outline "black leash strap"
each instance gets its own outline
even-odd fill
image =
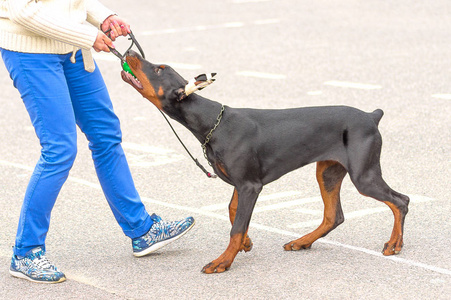
[[[120,59],[122,64],[127,64],[125,60],[125,56],[130,49],[131,49],[135,44],[144,59],[146,57],[142,48],[136,39],[133,33],[130,30],[129,38],[132,42],[129,48],[122,54],[114,48],[108,47],[112,53]],[[190,152],[184,144],[178,135],[163,111],[159,110],[165,119],[175,135],[184,148],[191,158],[200,169],[210,178],[217,178],[216,174],[209,172],[202,166],[196,158],[194,158]],[[204,154],[207,159],[206,154],[205,146],[208,142],[209,138],[203,145]],[[111,28],[104,33],[108,36]],[[212,132],[216,128],[218,124],[216,124],[214,129],[210,132],[210,138]],[[222,115],[223,108],[221,112]]]
[[[138,49],[142,57],[145,58],[145,54],[142,48],[135,37],[132,31],[130,29],[130,33],[128,34],[129,38],[127,39],[132,41],[131,44],[127,50],[122,54],[117,50],[108,46],[109,50],[116,56],[120,59],[122,63],[125,62],[125,55],[135,44]],[[108,29],[108,30],[104,32],[109,38],[111,29]]]
[[[193,156],[184,144],[178,135],[175,130],[166,116],[163,112],[164,111],[159,110],[160,112],[163,116],[172,130],[175,135],[184,148],[191,158],[200,169],[210,178],[217,178],[217,175],[213,173],[209,172],[201,165],[197,159],[193,157]]]

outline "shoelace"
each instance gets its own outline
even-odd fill
[[[44,256],[37,256],[33,261],[34,264],[40,269],[53,269],[53,266],[51,262]]]

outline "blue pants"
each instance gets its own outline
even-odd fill
[[[26,252],[41,245],[45,251],[45,239],[49,228],[51,211],[62,186],[67,178],[77,153],[77,124],[89,141],[89,145],[97,174],[104,193],[114,215],[125,234],[131,238],[142,236],[149,230],[153,222],[146,210],[136,190],[121,144],[122,139],[119,121],[113,110],[112,103],[98,67],[93,73],[85,72],[80,50],[76,56],[76,63],[69,62],[71,54],[34,54],[14,52],[1,49],[2,58],[15,86],[19,91],[30,117],[41,146],[41,154],[28,185],[22,206],[14,250],[15,255],[24,256]]]

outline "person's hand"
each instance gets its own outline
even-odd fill
[[[127,36],[130,32],[130,26],[126,21],[119,17],[115,15],[110,15],[101,25],[101,30],[106,33],[109,29],[108,35],[112,41],[115,41],[117,37],[122,36]]]
[[[111,39],[102,32],[98,30],[98,34],[93,46],[94,50],[97,52],[105,51],[106,52],[110,52],[110,51],[108,47],[114,48],[114,46]]]

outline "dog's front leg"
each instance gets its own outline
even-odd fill
[[[238,193],[235,187],[229,206],[229,218],[232,225],[233,226],[235,219],[237,209],[238,205]],[[247,252],[251,250],[253,245],[252,241],[248,235],[246,234],[239,251],[243,251]]]
[[[224,253],[219,256],[219,257],[203,267],[202,272],[209,274],[212,273],[220,273],[229,269],[232,264],[234,259],[239,251],[244,250],[246,251],[246,244],[247,232],[253,209],[258,196],[262,188],[262,184],[247,184],[242,187],[237,187],[232,198],[231,204],[233,208],[235,194],[238,201],[236,211],[233,221],[231,216],[231,220],[233,223],[230,237],[230,241],[228,246]],[[251,243],[249,238],[249,242],[248,251],[251,247]]]
[[[202,272],[209,274],[212,273],[220,273],[225,271],[229,269],[240,248],[242,244],[244,234],[235,234],[237,235],[231,236],[229,244],[225,252],[219,256],[219,257],[203,267]]]

